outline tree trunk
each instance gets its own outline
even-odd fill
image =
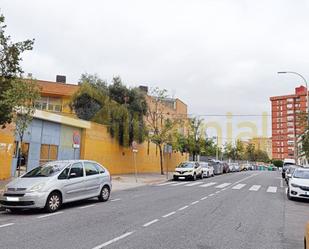
[[[163,156],[162,145],[160,144],[159,146],[158,144],[160,156],[160,165],[161,175],[164,175],[163,164]]]

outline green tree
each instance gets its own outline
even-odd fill
[[[274,166],[279,167],[283,167],[283,161],[281,160],[273,160],[272,162]]]
[[[112,84],[108,85],[105,81],[101,80],[97,75],[83,74],[79,82],[80,88],[73,96],[71,102],[71,108],[75,110],[75,112],[79,118],[95,122],[106,125],[111,136],[116,138],[121,146],[129,146],[132,142],[134,140],[140,143],[144,141],[146,131],[144,121],[144,116],[147,111],[147,104],[144,95],[136,88],[127,88],[121,81],[120,77],[113,78]]]
[[[163,149],[164,145],[173,143],[173,137],[175,133],[175,129],[179,123],[179,120],[170,118],[168,116],[164,111],[165,109],[165,105],[164,101],[167,97],[167,91],[164,89],[154,88],[151,92],[151,101],[152,103],[148,105],[147,113],[146,116],[148,132],[148,139],[155,144],[159,148],[160,160],[160,170],[162,175],[164,175],[163,164]]]
[[[28,40],[20,42],[13,43],[10,36],[5,34],[6,25],[4,16],[1,13],[0,18],[0,125],[3,126],[7,123],[11,122],[14,114],[13,109],[17,104],[10,101],[5,101],[4,93],[13,88],[13,83],[16,78],[22,77],[23,70],[22,69],[20,63],[22,60],[21,54],[25,51],[32,50],[33,46],[34,40]]]
[[[29,125],[32,121],[35,110],[35,105],[36,101],[40,98],[40,92],[35,82],[31,80],[26,80],[18,79],[11,82],[11,87],[2,94],[4,103],[10,106],[14,106],[13,113],[13,117],[12,119],[15,125],[15,135],[19,138],[18,147],[18,176],[20,176],[20,159],[21,145],[23,141],[25,133],[27,130]]]
[[[245,154],[244,159],[247,160],[251,161],[255,161],[256,157],[255,159],[255,148],[254,144],[250,143],[249,143],[245,150]]]

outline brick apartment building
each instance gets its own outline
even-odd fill
[[[271,104],[272,118],[272,155],[273,159],[278,159],[282,160],[286,158],[296,159],[297,152],[297,148],[296,143],[298,136],[304,132],[304,124],[301,117],[307,110],[306,105],[306,89],[303,85],[299,87],[295,88],[295,93],[290,95],[278,96],[270,97]]]

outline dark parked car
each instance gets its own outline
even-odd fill
[[[223,168],[223,173],[229,173],[230,171],[230,169],[228,163],[224,162],[222,162]]]

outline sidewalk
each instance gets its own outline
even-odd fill
[[[112,190],[115,191],[123,190],[147,185],[155,184],[167,181],[167,179],[166,175],[162,175],[158,173],[150,173],[148,174],[138,174],[137,177],[137,183],[135,178],[135,174],[116,175],[112,175],[112,182],[113,186]],[[172,179],[172,174],[170,171],[168,180]]]

